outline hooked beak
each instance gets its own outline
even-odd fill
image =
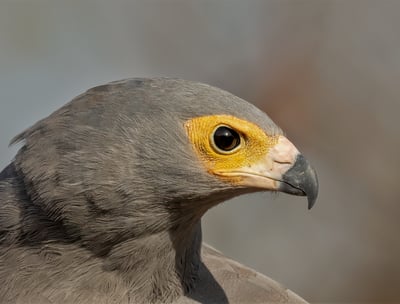
[[[310,165],[306,159],[300,154],[298,154],[294,163],[292,167],[287,171],[283,174],[281,182],[278,189],[279,191],[290,194],[303,196],[307,196],[308,202],[308,209],[312,208],[316,201],[318,193],[318,181],[316,173],[314,169]]]
[[[318,193],[318,181],[316,173],[307,160],[300,153],[294,145],[284,136],[279,136],[277,144],[271,148],[265,157],[256,164],[249,165],[233,172],[224,172],[224,175],[236,176],[240,178],[239,184],[247,187],[260,188],[267,190],[278,191],[294,195],[303,196],[307,196],[308,200],[308,209],[312,208],[316,201]]]

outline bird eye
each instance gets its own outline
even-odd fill
[[[214,131],[213,138],[213,143],[217,149],[221,151],[222,152],[229,152],[236,148],[240,143],[240,135],[234,130],[226,126],[220,126]]]

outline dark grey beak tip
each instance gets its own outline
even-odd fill
[[[312,210],[311,209],[314,205],[315,204],[315,200],[313,201],[308,198],[308,210]]]
[[[318,195],[319,185],[317,176],[315,171],[308,162],[302,155],[298,155],[296,159],[295,163],[283,176],[280,191],[291,194],[296,195],[306,195],[308,199],[308,209],[310,210],[314,205],[316,201]]]
[[[315,196],[307,195],[308,203],[308,210],[309,210],[314,206],[316,202],[316,198],[318,197]]]
[[[309,210],[314,206],[318,196],[319,186],[318,178],[314,169],[310,166],[309,166],[306,174],[308,177],[307,181],[305,181],[305,183],[304,190],[307,195],[308,201],[308,210]]]

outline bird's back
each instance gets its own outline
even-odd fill
[[[231,303],[297,303],[301,304],[308,303],[288,289],[271,279],[225,256],[221,253],[208,245],[203,244],[202,251],[202,257],[203,263],[200,268],[199,274],[199,278],[192,292],[187,296],[178,300],[176,304],[203,303]]]

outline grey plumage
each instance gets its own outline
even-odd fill
[[[227,184],[207,173],[197,159],[184,133],[183,124],[186,120],[200,115],[223,114],[233,115],[256,123],[268,134],[281,134],[281,130],[260,110],[235,96],[207,85],[186,81],[160,78],[156,79],[128,79],[93,88],[72,101],[15,138],[12,143],[23,141],[23,145],[15,159],[0,175],[0,303],[7,303],[229,303],[240,303],[247,300],[253,303],[303,303],[300,298],[271,280],[226,258],[212,248],[204,247],[201,260],[201,234],[200,219],[209,208],[231,197],[256,190]]]

